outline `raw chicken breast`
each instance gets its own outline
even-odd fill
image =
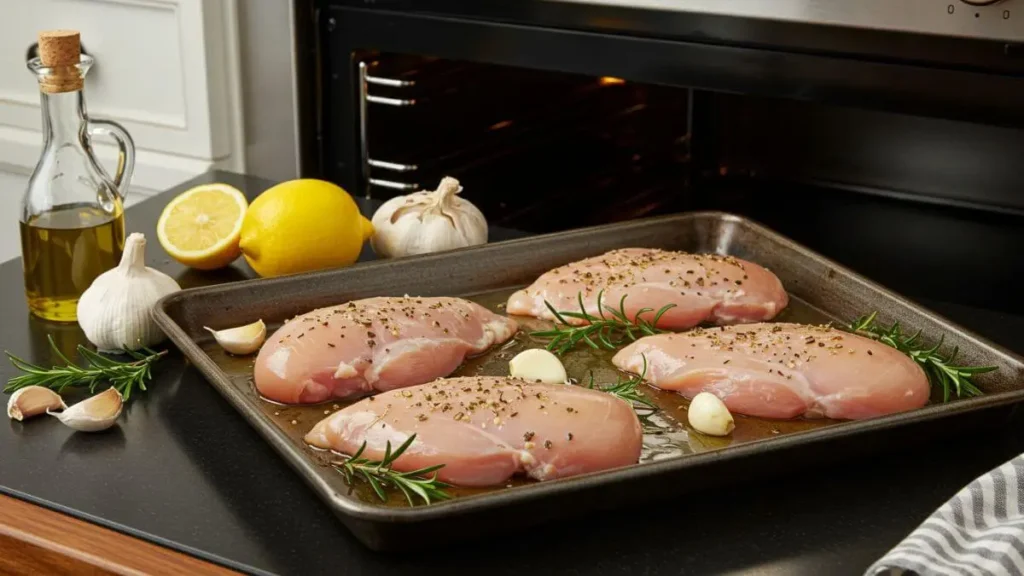
[[[634,464],[640,459],[642,429],[632,408],[625,402],[604,392],[569,385],[530,383],[518,379],[480,376],[446,379],[370,397],[334,413],[316,424],[304,439],[313,446],[352,455],[364,441],[368,444],[363,454],[370,459],[382,459],[388,440],[395,449],[415,433],[414,443],[393,463],[396,470],[407,471],[443,463],[438,479],[459,486],[489,486],[502,484],[515,474],[523,473],[538,480],[550,480]]]
[[[659,388],[676,391],[691,399],[703,390],[715,394],[735,413],[771,418],[787,419],[799,416],[844,419],[864,419],[919,408],[928,403],[930,388],[925,373],[915,362],[902,353],[882,343],[830,327],[783,323],[758,324],[703,329],[677,334],[661,334],[642,338],[619,351],[613,358],[613,365],[630,372],[641,373],[644,356],[647,362],[646,381]]]
[[[364,395],[424,383],[452,373],[464,360],[512,337],[518,328],[514,321],[491,312],[476,303],[456,298],[378,297],[316,310],[292,319],[270,337],[259,352],[254,367],[256,389],[267,399],[286,404],[312,403]]]
[[[704,322],[731,324],[769,320],[788,305],[788,296],[778,278],[766,269],[754,263],[728,256],[693,254],[655,249],[627,248],[612,251],[550,270],[528,287],[513,294],[507,304],[507,313],[554,320],[553,316],[545,305],[545,299],[559,311],[579,312],[578,296],[581,292],[588,314],[598,315],[598,293],[603,289],[602,302],[605,308],[618,309],[623,295],[627,296],[624,305],[627,316],[632,319],[642,309],[651,308],[656,311],[668,304],[676,305],[660,317],[657,327],[664,329],[687,329]],[[566,318],[569,323],[580,325],[586,321]],[[640,317],[653,321],[654,311]]]

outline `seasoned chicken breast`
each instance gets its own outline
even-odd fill
[[[718,395],[732,412],[760,417],[786,419],[799,416],[844,419],[864,419],[923,407],[929,399],[929,383],[923,370],[906,355],[882,343],[830,327],[783,323],[759,323],[750,325],[703,329],[677,334],[661,334],[642,338],[619,351],[613,358],[613,364],[623,370],[640,374],[646,357],[646,381],[659,388],[676,391],[691,399],[703,390]]]
[[[254,371],[256,389],[267,399],[286,404],[315,403],[331,399],[355,397],[420,384],[451,373],[469,356],[478,354],[511,338],[518,329],[514,321],[491,312],[476,303],[456,298],[378,297],[316,310],[292,319],[269,337],[257,356]]]
[[[388,441],[394,449],[416,433],[414,443],[394,463],[395,470],[408,471],[440,464],[439,480],[463,487],[501,485],[518,472],[539,480],[550,480],[629,465],[638,462],[642,441],[642,430],[634,411],[626,402],[604,392],[574,386],[532,383],[506,377],[459,377],[391,391],[359,401],[321,420],[304,438],[310,445],[351,455],[366,441],[365,458],[382,459]]]
[[[665,329],[687,329],[706,321],[724,325],[769,320],[788,305],[788,297],[779,279],[766,269],[754,263],[728,256],[683,253],[657,249],[627,248],[612,251],[553,269],[543,274],[530,286],[513,294],[506,305],[508,314],[532,316],[552,320],[553,316],[545,305],[546,300],[559,311],[578,312],[580,294],[588,314],[597,316],[599,311],[597,299],[602,290],[602,302],[605,308],[619,309],[621,298],[625,296],[624,309],[631,320],[643,308],[658,310],[668,304],[676,305],[659,318],[657,327]],[[646,312],[641,318],[653,320],[654,312]],[[579,325],[586,321],[566,318],[571,323]]]

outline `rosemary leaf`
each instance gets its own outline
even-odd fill
[[[52,336],[48,336],[49,344],[58,357],[66,365],[47,369],[22,359],[9,352],[5,352],[13,366],[24,374],[9,379],[3,391],[8,394],[29,386],[42,386],[61,393],[68,388],[85,388],[92,394],[102,382],[107,382],[121,393],[122,398],[127,401],[135,387],[146,391],[146,381],[152,378],[151,365],[165,355],[166,351],[157,352],[144,347],[145,354],[137,352],[129,352],[132,361],[123,362],[106,357],[81,345],[77,347],[79,355],[87,362],[87,366],[81,367],[65,356],[57,347]]]
[[[590,373],[590,378],[587,388],[602,391],[613,395],[628,403],[637,413],[641,421],[646,421],[650,416],[659,411],[658,405],[645,398],[643,392],[637,388],[643,383],[646,374],[647,366],[646,357],[642,355],[643,365],[641,372],[634,377],[626,380],[619,379],[615,384],[605,387],[595,386],[593,372]]]
[[[657,323],[666,312],[676,304],[668,304],[656,311],[648,307],[641,309],[630,319],[625,310],[626,294],[621,298],[617,309],[603,304],[603,290],[597,293],[598,315],[587,313],[582,293],[576,295],[580,311],[557,311],[551,303],[545,301],[545,305],[551,312],[555,319],[555,327],[549,330],[530,332],[531,336],[549,340],[546,349],[561,356],[581,343],[595,349],[615,350],[627,340],[635,342],[638,333],[645,336],[668,332],[657,328]],[[578,327],[568,323],[567,318],[582,320],[587,323]],[[652,321],[645,320],[642,315],[654,313]]]
[[[877,321],[877,312],[873,312],[857,319],[850,324],[850,329],[857,334],[879,341],[905,354],[922,367],[931,385],[941,391],[943,402],[947,402],[954,394],[957,398],[979,396],[984,393],[972,381],[975,375],[997,370],[998,366],[961,366],[952,364],[960,350],[955,346],[948,355],[941,354],[940,349],[944,341],[943,336],[932,346],[921,344],[921,330],[905,337],[898,321],[887,327]]]
[[[441,464],[406,472],[398,472],[393,469],[393,464],[408,448],[417,437],[414,433],[396,449],[392,450],[391,442],[387,442],[384,457],[377,462],[361,457],[366,448],[365,440],[355,453],[344,461],[333,465],[351,486],[360,478],[367,482],[381,501],[387,501],[386,488],[394,488],[401,492],[411,507],[416,504],[414,495],[427,505],[434,501],[449,499],[450,495],[444,490],[451,486],[438,480],[436,472],[445,466]]]

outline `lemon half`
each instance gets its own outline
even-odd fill
[[[163,210],[157,224],[157,237],[165,251],[174,259],[187,266],[204,270],[220,268],[229,264],[240,255],[239,240],[248,203],[241,191],[229,185],[217,183],[196,186],[178,195]]]

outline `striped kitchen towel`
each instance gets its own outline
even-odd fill
[[[888,576],[892,574],[907,574],[924,576],[941,575],[1024,575],[1024,467],[1024,455],[1021,455],[973,481],[937,510],[900,543],[868,569],[867,576]]]

